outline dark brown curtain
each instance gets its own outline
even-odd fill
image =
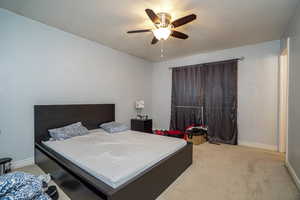
[[[171,114],[170,129],[177,130],[185,130],[186,127],[192,124],[204,124],[208,126],[208,136],[210,141],[232,144],[237,144],[237,68],[238,60],[229,60],[227,61],[223,61],[176,68],[172,69],[172,91]],[[202,123],[202,107],[204,112],[203,114],[204,118]]]
[[[172,73],[172,84],[171,113],[171,117],[170,130],[185,130],[189,126],[193,124],[199,124],[201,121],[202,112],[201,114],[201,107],[204,103],[204,87],[203,87],[205,79],[203,71],[203,68],[196,66],[189,66],[185,67],[173,68]]]

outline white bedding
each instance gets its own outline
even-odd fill
[[[151,134],[132,131],[127,131],[113,134],[109,134],[102,130],[97,129],[87,135],[74,137],[63,141],[50,141],[44,142],[44,144],[74,163],[92,175],[114,188],[119,186],[174,152],[186,145],[186,141],[185,140]]]

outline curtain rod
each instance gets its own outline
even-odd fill
[[[208,63],[204,63],[202,64],[207,64],[217,62],[222,62],[230,60],[235,60],[242,61],[246,58],[244,56],[240,56],[242,57],[234,58],[225,60],[217,61],[213,61]],[[169,67],[168,69],[179,68],[177,67]],[[193,64],[192,66],[194,66]]]

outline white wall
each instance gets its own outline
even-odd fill
[[[291,173],[299,189],[300,189],[300,2],[296,12],[296,14],[290,23],[288,29],[284,35],[282,42],[282,48],[286,48],[286,38],[288,37],[290,38],[289,53],[289,102],[288,125],[288,156],[287,163]]]
[[[239,62],[238,73],[238,118],[239,142],[243,144],[272,149],[277,149],[278,138],[277,123],[278,75],[278,58],[280,47],[280,41],[271,41],[271,42],[225,50],[205,54],[201,54],[172,60],[163,62],[154,63],[153,75],[152,100],[153,108],[152,113],[154,120],[155,128],[168,128],[170,119],[171,85],[171,71],[167,67],[173,67],[197,64],[214,61],[223,60],[244,56],[246,60]]]
[[[33,156],[33,104],[61,104],[84,103],[116,103],[116,119],[122,122],[129,123],[130,118],[135,115],[134,101],[138,99],[144,99],[146,104],[146,112],[151,112],[151,79],[152,65],[148,62],[73,35],[0,9],[0,131],[0,157],[10,156],[17,160],[27,159]]]

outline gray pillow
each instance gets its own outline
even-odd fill
[[[128,126],[127,126],[124,124],[116,122],[108,122],[110,123],[105,123],[100,125],[100,127],[104,129],[106,132],[111,133],[116,133],[129,130]]]
[[[78,122],[73,124],[59,128],[53,129],[48,130],[51,137],[55,140],[64,140],[73,137],[77,136],[84,135],[88,134],[89,132],[87,128],[83,126],[81,122]]]

